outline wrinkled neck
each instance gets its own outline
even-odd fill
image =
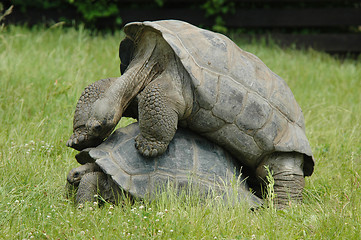
[[[136,56],[135,60],[130,64],[124,74],[115,81],[109,89],[107,96],[111,96],[113,98],[110,102],[114,103],[115,117],[114,115],[115,121],[119,121],[123,113],[128,106],[132,99],[138,95],[153,79],[161,73],[160,67],[156,60],[152,59],[152,55],[154,48],[153,46],[145,55],[141,56]]]
[[[159,34],[154,32],[148,31],[150,32],[145,32],[135,40],[136,44],[135,53],[133,58],[123,75],[116,80],[109,89],[107,96],[114,98],[110,100],[114,105],[115,114],[114,117],[115,122],[119,121],[123,113],[133,98],[137,96],[149,83],[163,72],[169,62],[170,50],[169,46]]]

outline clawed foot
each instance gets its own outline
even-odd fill
[[[66,146],[73,148],[79,151],[83,150],[83,149],[91,147],[95,147],[102,143],[102,139],[98,138],[87,138],[87,136],[80,134],[73,134],[68,141],[67,140]]]
[[[69,147],[73,148],[77,150],[80,149],[81,151],[82,145],[84,145],[85,137],[84,135],[77,135],[73,134],[68,141],[67,140],[66,146]]]
[[[146,157],[154,157],[158,156],[162,154],[166,151],[168,144],[165,143],[160,141],[150,141],[145,138],[140,134],[135,138],[135,146],[142,155]]]

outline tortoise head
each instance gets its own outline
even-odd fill
[[[102,79],[88,86],[81,95],[77,103],[73,123],[73,133],[68,141],[66,145],[80,151],[86,148],[98,146],[105,138],[109,136],[117,124],[120,118],[118,113],[111,101],[111,98],[107,98],[103,96],[105,91],[110,85],[113,79]]]
[[[101,171],[99,167],[94,163],[87,163],[85,164],[75,168],[71,169],[67,176],[67,182],[71,185],[77,188],[83,176],[88,173],[97,171]]]
[[[67,146],[75,149],[80,151],[86,148],[95,147],[102,143],[105,138],[109,136],[114,129],[118,122],[115,118],[115,113],[112,108],[112,106],[108,103],[107,99],[99,99],[94,102],[90,108],[86,108],[79,106],[79,101],[74,115],[73,133],[67,143]]]

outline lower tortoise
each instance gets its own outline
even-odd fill
[[[161,156],[149,159],[138,153],[134,146],[134,139],[139,133],[139,124],[135,123],[117,130],[104,142],[95,148],[88,148],[79,153],[76,158],[82,165],[70,171],[67,178],[69,188],[77,187],[76,202],[96,201],[95,195],[100,194],[104,200],[114,203],[119,203],[122,199],[123,193],[135,199],[153,199],[156,194],[164,190],[167,185],[171,184],[178,190],[187,191],[191,194],[195,192],[205,196],[210,193],[223,197],[224,200],[236,200],[253,208],[261,205],[262,201],[250,192],[246,183],[240,173],[240,165],[235,159],[220,147],[198,135],[186,129],[179,129],[176,134],[167,151]],[[229,196],[236,197],[235,199],[229,199]]]
[[[150,22],[137,22],[127,24],[124,29],[126,36],[120,45],[119,54],[121,61],[121,77],[97,81],[86,88],[78,101],[74,117],[74,132],[66,145],[79,150],[96,146],[104,140],[113,130],[122,116],[129,114],[139,118],[140,133],[135,139],[136,148],[144,156],[158,156],[164,153],[175,134],[179,125],[189,128],[229,151],[240,163],[249,169],[250,175],[254,175],[261,185],[267,181],[266,166],[273,173],[276,202],[280,207],[287,206],[290,200],[302,200],[302,193],[304,186],[304,177],[313,174],[314,161],[311,149],[305,133],[305,126],[303,114],[290,89],[282,78],[275,74],[256,56],[241,49],[226,36],[196,27],[185,22],[173,20]]]

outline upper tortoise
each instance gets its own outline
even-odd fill
[[[134,106],[138,108],[137,115],[141,132],[135,140],[137,149],[145,156],[155,156],[163,153],[176,132],[178,124],[199,133],[226,149],[254,173],[262,182],[266,180],[267,172],[264,166],[268,166],[273,175],[275,183],[276,202],[281,207],[287,205],[289,199],[301,200],[304,183],[304,176],[309,176],[313,173],[314,163],[311,148],[305,134],[305,127],[303,114],[291,91],[283,79],[274,73],[256,56],[241,49],[233,42],[223,35],[199,28],[184,22],[175,20],[150,22],[136,22],[127,24],[124,29],[127,37],[121,42],[119,51],[122,76],[118,78],[100,80],[92,84],[85,89],[77,104],[74,120],[74,132],[67,145],[79,150],[97,145],[109,135],[125,112],[133,112]]]

